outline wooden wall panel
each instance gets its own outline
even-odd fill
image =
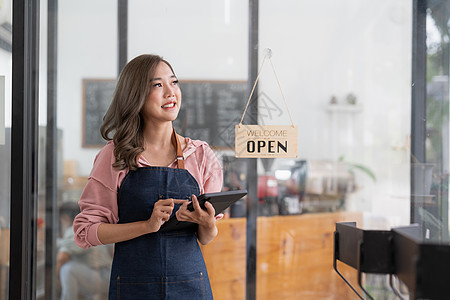
[[[215,299],[245,299],[246,262],[246,218],[232,218],[222,220],[218,222],[219,236],[212,242],[205,246],[201,246],[212,287]]]
[[[333,269],[333,234],[336,222],[347,221],[355,221],[361,224],[362,217],[360,213],[326,213],[289,216],[258,217],[257,248],[257,299],[357,299],[354,294]],[[246,247],[245,243],[246,235],[246,222],[244,218],[234,218],[218,221],[219,235],[211,244],[202,247],[215,299],[245,299]],[[356,285],[356,270],[339,262],[338,267],[354,286]]]
[[[10,228],[0,228],[0,300],[7,300],[6,294],[8,282],[8,278],[10,254]]]

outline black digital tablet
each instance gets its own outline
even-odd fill
[[[213,206],[215,210],[216,215],[223,212],[227,208],[246,195],[247,195],[247,190],[234,190],[236,191],[231,191],[212,193],[201,194],[198,198],[201,209],[205,209],[205,203],[206,201],[210,202]],[[162,232],[176,230],[185,229],[192,226],[198,225],[190,222],[180,221],[177,220],[174,214],[169,220],[162,225],[159,231]],[[194,210],[192,201],[188,206],[188,208],[191,212]]]

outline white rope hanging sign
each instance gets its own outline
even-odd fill
[[[291,115],[282,90],[273,64],[271,60],[271,49],[266,49],[264,58],[258,73],[240,122],[239,124],[235,125],[235,156],[239,158],[274,158],[278,157],[293,158],[298,158],[297,146],[298,144],[298,128],[293,123]],[[265,62],[267,57],[271,64],[283,100],[290,118],[291,125],[243,125],[242,123],[246,112]]]

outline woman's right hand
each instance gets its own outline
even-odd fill
[[[155,203],[153,211],[149,219],[141,221],[119,224],[101,223],[97,231],[99,241],[103,244],[117,243],[135,238],[145,234],[156,232],[158,231],[163,223],[169,220],[171,214],[174,208],[175,204],[182,204],[187,200],[173,199],[168,199],[159,200]]]
[[[168,199],[164,199],[160,200],[155,203],[151,217],[148,219],[148,223],[149,232],[157,232],[164,223],[169,220],[175,205],[176,204],[182,204],[189,200],[185,200],[175,199],[170,198]]]

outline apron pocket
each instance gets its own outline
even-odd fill
[[[153,299],[162,299],[164,282],[163,284],[163,278],[159,277],[124,277],[118,276],[116,280],[117,282],[117,300],[125,300],[148,299],[149,295],[151,295]]]
[[[206,299],[205,282],[205,274],[202,272],[190,273],[192,274],[180,275],[168,276],[166,280],[167,292],[167,299]]]

